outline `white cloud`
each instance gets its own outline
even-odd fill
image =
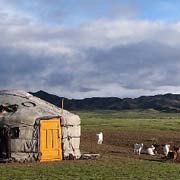
[[[0,79],[1,83],[0,88],[19,88],[28,90],[36,90],[43,89],[62,96],[78,98],[97,96],[116,96],[123,97],[155,94],[160,93],[173,92],[177,93],[180,92],[180,75],[179,71],[180,65],[180,32],[179,30],[180,22],[174,23],[169,23],[161,21],[156,22],[130,19],[100,19],[87,23],[72,27],[58,26],[48,26],[43,24],[39,24],[23,12],[19,12],[9,9],[1,13],[0,28],[1,39],[0,44],[0,67],[1,75]],[[17,14],[16,23],[12,23],[15,16]],[[23,17],[29,17],[27,23]]]

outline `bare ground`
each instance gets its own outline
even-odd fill
[[[142,132],[130,132],[126,131],[116,132],[110,132],[106,131],[108,132],[103,132],[104,134],[104,141],[102,145],[98,145],[97,143],[96,134],[95,132],[83,132],[81,138],[81,151],[87,153],[99,153],[101,156],[109,154],[110,155],[114,155],[120,157],[124,157],[138,159],[138,158],[148,160],[160,161],[164,161],[166,160],[164,157],[162,150],[162,144],[170,144],[173,151],[173,145],[180,146],[180,133],[174,132],[176,133],[170,132],[160,132],[156,133]],[[152,156],[145,154],[145,149],[151,145],[152,144],[157,144],[161,145],[157,148],[157,155],[153,156]],[[135,144],[136,143],[143,143],[144,147],[141,156],[137,155],[136,156],[133,152],[133,144]],[[180,162],[179,156],[176,162]]]

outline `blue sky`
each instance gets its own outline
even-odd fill
[[[176,21],[179,19],[180,15],[179,9],[180,5],[180,1],[176,0],[159,0],[155,1],[149,0],[113,0],[109,1],[101,0],[53,0],[50,1],[46,0],[40,0],[34,1],[36,0],[29,1],[19,0],[12,0],[10,1],[4,1],[4,4],[12,7],[17,10],[24,11],[32,15],[36,19],[48,24],[53,24],[51,23],[59,24],[63,23],[68,24],[77,24],[81,23],[98,18],[125,18],[123,17],[133,18],[153,20],[161,20]]]
[[[35,1],[35,0],[30,1],[18,0],[1,0],[5,8],[2,7],[2,9],[6,9],[10,8],[11,10],[19,11],[23,12],[33,17],[35,22],[36,22],[52,25],[78,25],[82,23],[86,23],[88,21],[92,21],[98,18],[100,19],[107,18],[111,19],[116,18],[129,18],[155,21],[156,20],[161,20],[173,22],[179,20],[180,16],[179,8],[180,6],[180,1],[176,0],[159,0],[155,1],[149,0],[108,0],[110,1],[100,0],[50,0],[52,1],[46,0],[39,0]]]
[[[140,9],[138,17],[144,19],[154,20],[158,20],[173,21],[178,21],[180,17],[179,6],[180,8],[180,1],[176,0],[161,0],[153,1],[149,0],[145,1],[142,0],[137,2],[141,3],[140,4]]]
[[[35,91],[42,90],[62,96],[73,98],[81,98],[97,96],[138,97],[136,96],[170,93],[180,93],[180,10],[180,1],[174,0],[159,0],[155,1],[145,0],[113,0],[109,1],[101,0],[33,0],[29,1],[21,0],[0,0],[0,32],[1,36],[0,43],[0,69],[1,73],[0,80],[0,89],[22,89],[28,91]]]

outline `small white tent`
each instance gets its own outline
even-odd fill
[[[22,161],[37,160],[44,161],[49,160],[74,159],[78,159],[81,155],[79,147],[80,147],[80,120],[79,116],[71,113],[63,109],[63,115],[61,109],[26,92],[18,90],[4,90],[0,92],[0,160],[13,160]]]

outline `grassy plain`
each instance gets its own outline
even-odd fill
[[[65,180],[74,180],[78,179],[87,180],[85,179],[94,180],[112,180],[117,179],[138,180],[155,179],[172,180],[176,180],[180,179],[180,163],[173,163],[170,161],[164,161],[159,158],[153,157],[155,158],[150,159],[143,155],[139,157],[133,155],[131,151],[131,141],[129,141],[130,145],[125,143],[126,141],[123,136],[124,134],[129,136],[130,140],[136,137],[137,133],[144,133],[145,137],[141,137],[145,140],[153,138],[157,136],[159,141],[164,138],[168,141],[173,141],[175,137],[177,142],[180,137],[180,114],[173,114],[161,113],[151,110],[146,111],[125,111],[121,112],[115,111],[111,111],[75,112],[80,115],[82,122],[82,131],[81,148],[82,152],[87,152],[87,151],[101,154],[100,158],[96,160],[86,160],[66,161],[42,163],[34,163],[20,164],[16,163],[8,164],[0,164],[0,179],[3,180],[21,179],[52,180],[60,179]],[[103,131],[105,134],[105,140],[103,145],[96,145],[95,132]],[[170,134],[167,136],[164,134]]]
[[[149,110],[145,111],[138,110],[136,111],[101,111],[85,112],[87,111],[78,112],[82,120],[82,129],[86,131],[95,131],[100,129],[104,130],[115,131],[127,130],[128,131],[175,131],[180,132],[180,114],[176,113],[161,113],[157,111],[153,110]]]

